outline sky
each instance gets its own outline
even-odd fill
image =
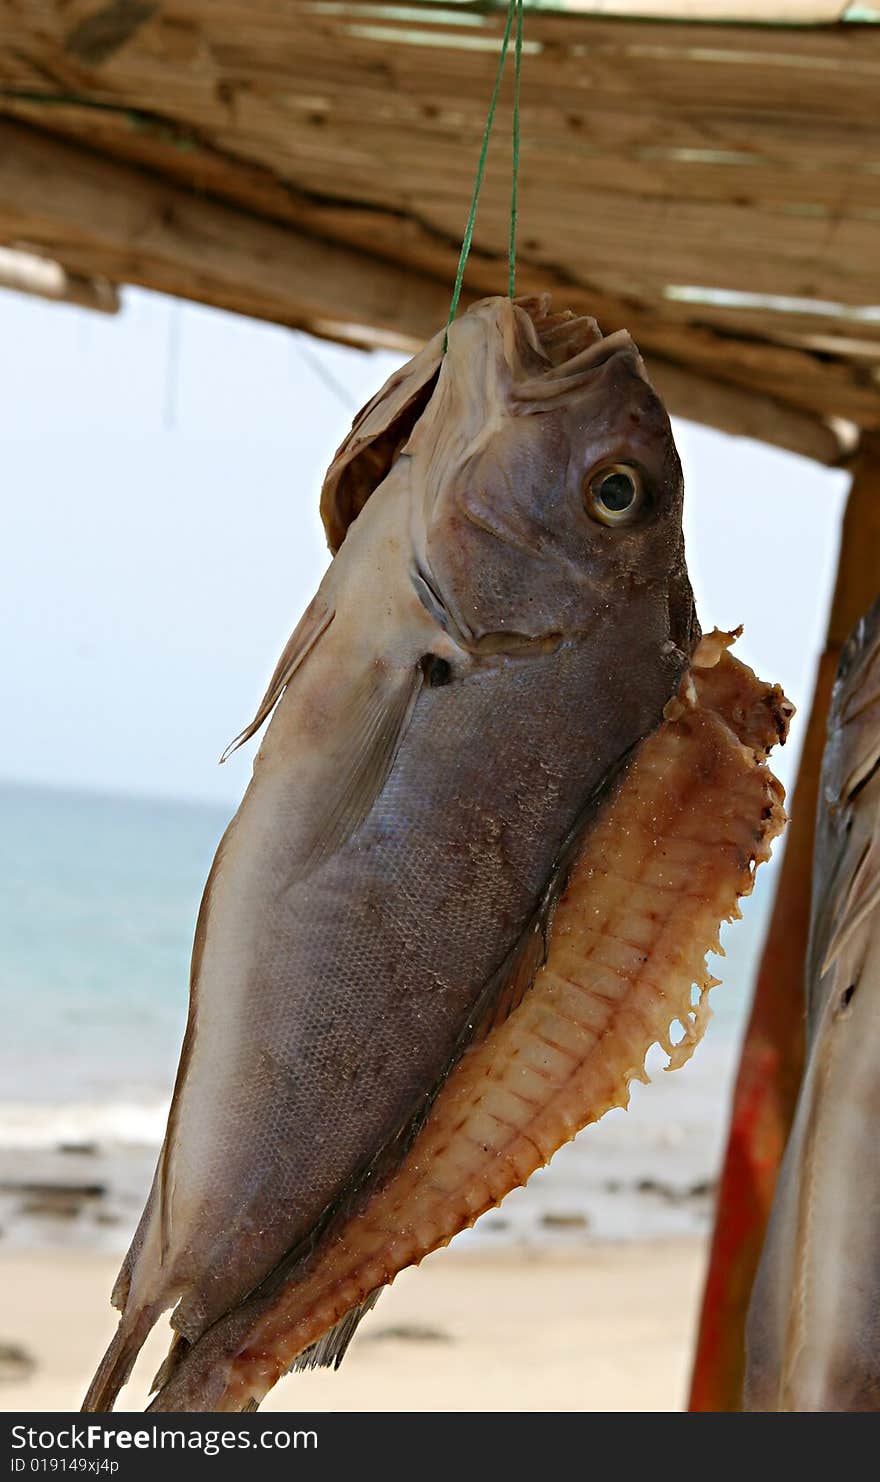
[[[2,666],[0,778],[69,787],[203,800],[233,809],[245,788],[257,741],[218,767],[223,747],[251,717],[284,644],[329,560],[316,507],[324,471],[355,414],[401,359],[389,353],[365,353],[319,343],[292,331],[130,289],[118,317],[42,302],[0,290],[0,659]],[[685,470],[687,556],[703,628],[746,625],[737,652],[765,678],[781,682],[804,717],[826,620],[848,477],[788,454],[677,420],[674,427]],[[801,741],[798,719],[778,771],[790,783]]]

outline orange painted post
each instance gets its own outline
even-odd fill
[[[693,1369],[689,1408],[693,1411],[736,1411],[741,1408],[745,1319],[780,1164],[791,1123],[801,1075],[803,1052],[804,976],[810,913],[810,892],[818,785],[830,697],[843,641],[880,592],[880,434],[864,434],[853,466],[853,480],[844,517],[840,556],[825,651],[820,660],[799,773],[790,808],[791,817],[773,912],[760,968],[734,1092],[727,1151],[718,1195],[715,1225]]]

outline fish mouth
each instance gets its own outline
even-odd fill
[[[595,318],[587,315],[579,315],[569,309],[553,312],[549,292],[538,295],[519,297],[513,300],[514,306],[528,315],[540,350],[553,367],[557,367],[602,341],[604,337]]]
[[[568,310],[552,313],[549,294],[531,298],[513,300],[514,309],[528,316],[532,332],[531,343],[546,363],[538,374],[525,374],[512,389],[513,400],[524,402],[548,401],[567,395],[615,357],[621,356],[628,360],[631,370],[650,386],[650,382],[641,355],[627,330],[621,329],[604,336],[594,318]]]

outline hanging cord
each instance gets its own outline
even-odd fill
[[[519,123],[519,100],[523,22],[523,0],[509,0],[507,19],[502,41],[498,66],[485,126],[471,203],[462,243],[444,339],[444,354],[448,343],[448,330],[457,313],[466,265],[472,242],[478,202],[484,175],[490,136],[498,101],[514,18],[517,22],[515,46],[513,120],[513,156],[508,271],[509,294],[513,298],[515,283],[515,250],[520,132]]]
[[[515,293],[517,208],[518,210],[518,184],[520,141],[520,83],[523,33],[523,0],[512,0],[516,7],[517,27],[515,45],[513,113],[512,132],[512,178],[509,247],[508,259],[509,271],[509,297],[513,300]]]

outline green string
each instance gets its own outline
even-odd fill
[[[513,118],[512,176],[509,251],[509,296],[512,300],[515,295],[517,204],[520,140],[520,114],[519,109],[521,64],[523,32],[523,0],[515,0],[516,6],[517,26],[515,46]]]
[[[513,174],[509,250],[509,291],[512,298],[515,284],[515,245],[517,202],[517,180],[519,160],[519,87],[521,64],[523,17],[523,0],[509,0],[507,19],[502,41],[498,67],[486,121],[471,203],[462,243],[444,339],[444,354],[448,344],[448,330],[455,318],[459,303],[465,269],[474,231],[478,201],[484,174],[491,131],[497,105],[514,17],[517,21],[515,52],[513,130]]]

